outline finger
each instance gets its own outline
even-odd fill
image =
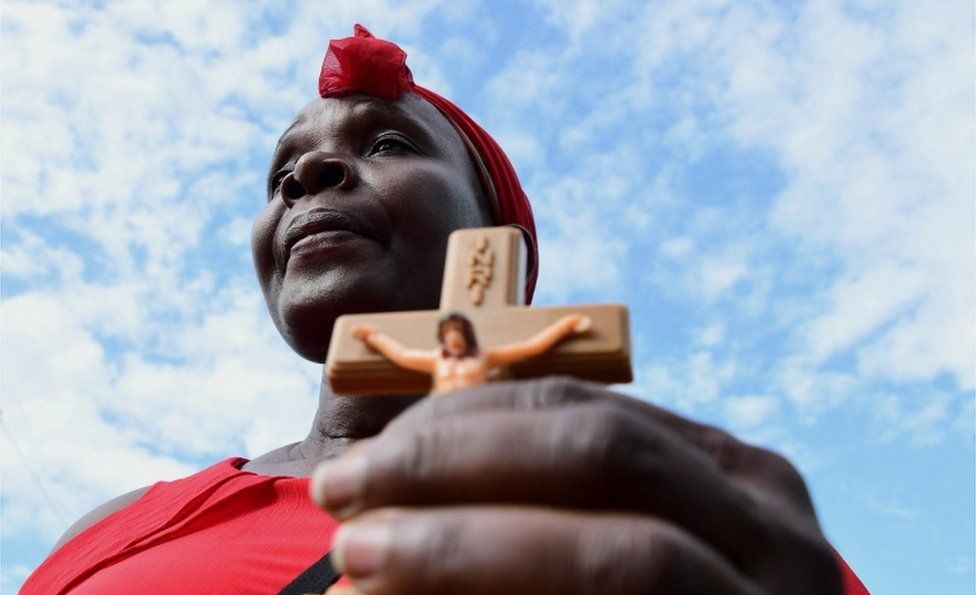
[[[503,410],[448,418],[423,428],[381,435],[363,448],[323,464],[316,472],[311,485],[315,500],[338,519],[347,519],[365,510],[391,506],[432,506],[478,503],[532,504],[570,508],[622,510],[655,515],[683,527],[739,563],[748,563],[738,557],[751,545],[769,542],[767,512],[722,475],[707,460],[671,434],[611,408],[598,405],[579,405],[565,409],[530,412]]]
[[[352,334],[356,339],[365,340],[375,333],[375,329],[371,326],[367,325],[358,325],[353,329]]]
[[[687,419],[649,403],[609,391],[602,385],[567,377],[556,376],[522,381],[494,382],[452,392],[449,398],[422,400],[392,421],[387,427],[393,429],[426,425],[439,418],[486,410],[503,408],[521,410],[534,410],[555,408],[580,403],[614,403],[637,415],[658,421],[670,429],[692,440],[717,429]]]
[[[741,479],[749,484],[772,489],[787,496],[791,504],[806,513],[812,514],[813,506],[801,477],[789,463],[779,455],[742,442],[724,430],[690,420],[653,404],[607,390],[601,385],[566,377],[547,377],[527,381],[495,382],[454,392],[444,398],[420,400],[390,423],[384,431],[388,433],[427,426],[442,418],[500,409],[531,411],[560,408],[579,403],[606,404],[653,423],[677,435],[690,446],[702,452],[720,470],[731,477]]]
[[[456,507],[446,509],[415,511],[403,509],[367,515],[344,525],[337,535],[332,554],[338,571],[344,572],[363,593],[374,595],[421,593],[434,595],[463,593],[474,595],[493,593],[523,594],[556,593],[569,595],[587,593],[629,594],[666,593],[757,594],[759,589],[703,544],[681,530],[660,521],[636,516],[589,514],[526,508]]]

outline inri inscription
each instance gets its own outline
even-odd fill
[[[493,275],[494,253],[491,248],[488,237],[483,234],[478,236],[475,246],[468,260],[468,275],[467,286],[469,290],[472,304],[476,306],[480,306],[484,298],[485,291],[490,287]]]

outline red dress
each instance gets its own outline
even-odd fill
[[[154,484],[134,503],[104,519],[59,548],[27,579],[21,594],[54,595],[71,591],[73,595],[139,592],[159,594],[216,593],[276,593],[328,552],[337,523],[314,505],[308,495],[309,478],[258,475],[239,469],[247,460],[232,457],[185,479]]]
[[[74,595],[144,592],[156,595],[198,593],[277,593],[327,553],[338,523],[313,505],[308,495],[308,478],[258,475],[238,469],[247,459],[230,458],[182,480],[154,484],[136,502],[102,520],[62,546],[34,571],[23,587],[21,595],[52,595],[70,592]],[[838,555],[845,582],[845,595],[867,595],[867,591]]]

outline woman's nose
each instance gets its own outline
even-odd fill
[[[317,151],[304,154],[297,162],[294,171],[282,181],[281,197],[289,208],[299,199],[307,195],[314,195],[328,188],[335,188],[346,190],[355,187],[358,181],[354,170],[349,163],[335,154]]]

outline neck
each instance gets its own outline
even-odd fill
[[[349,443],[376,435],[395,417],[424,395],[372,396],[360,396],[339,395],[332,393],[324,380],[320,388],[319,403],[309,434],[301,444],[306,457],[321,459],[333,456],[345,448]]]
[[[320,388],[318,407],[309,432],[303,441],[281,447],[252,460],[244,466],[244,470],[270,475],[310,476],[319,462],[337,455],[353,442],[376,435],[395,417],[424,395],[372,396],[359,396],[337,395],[332,392],[324,378]]]

